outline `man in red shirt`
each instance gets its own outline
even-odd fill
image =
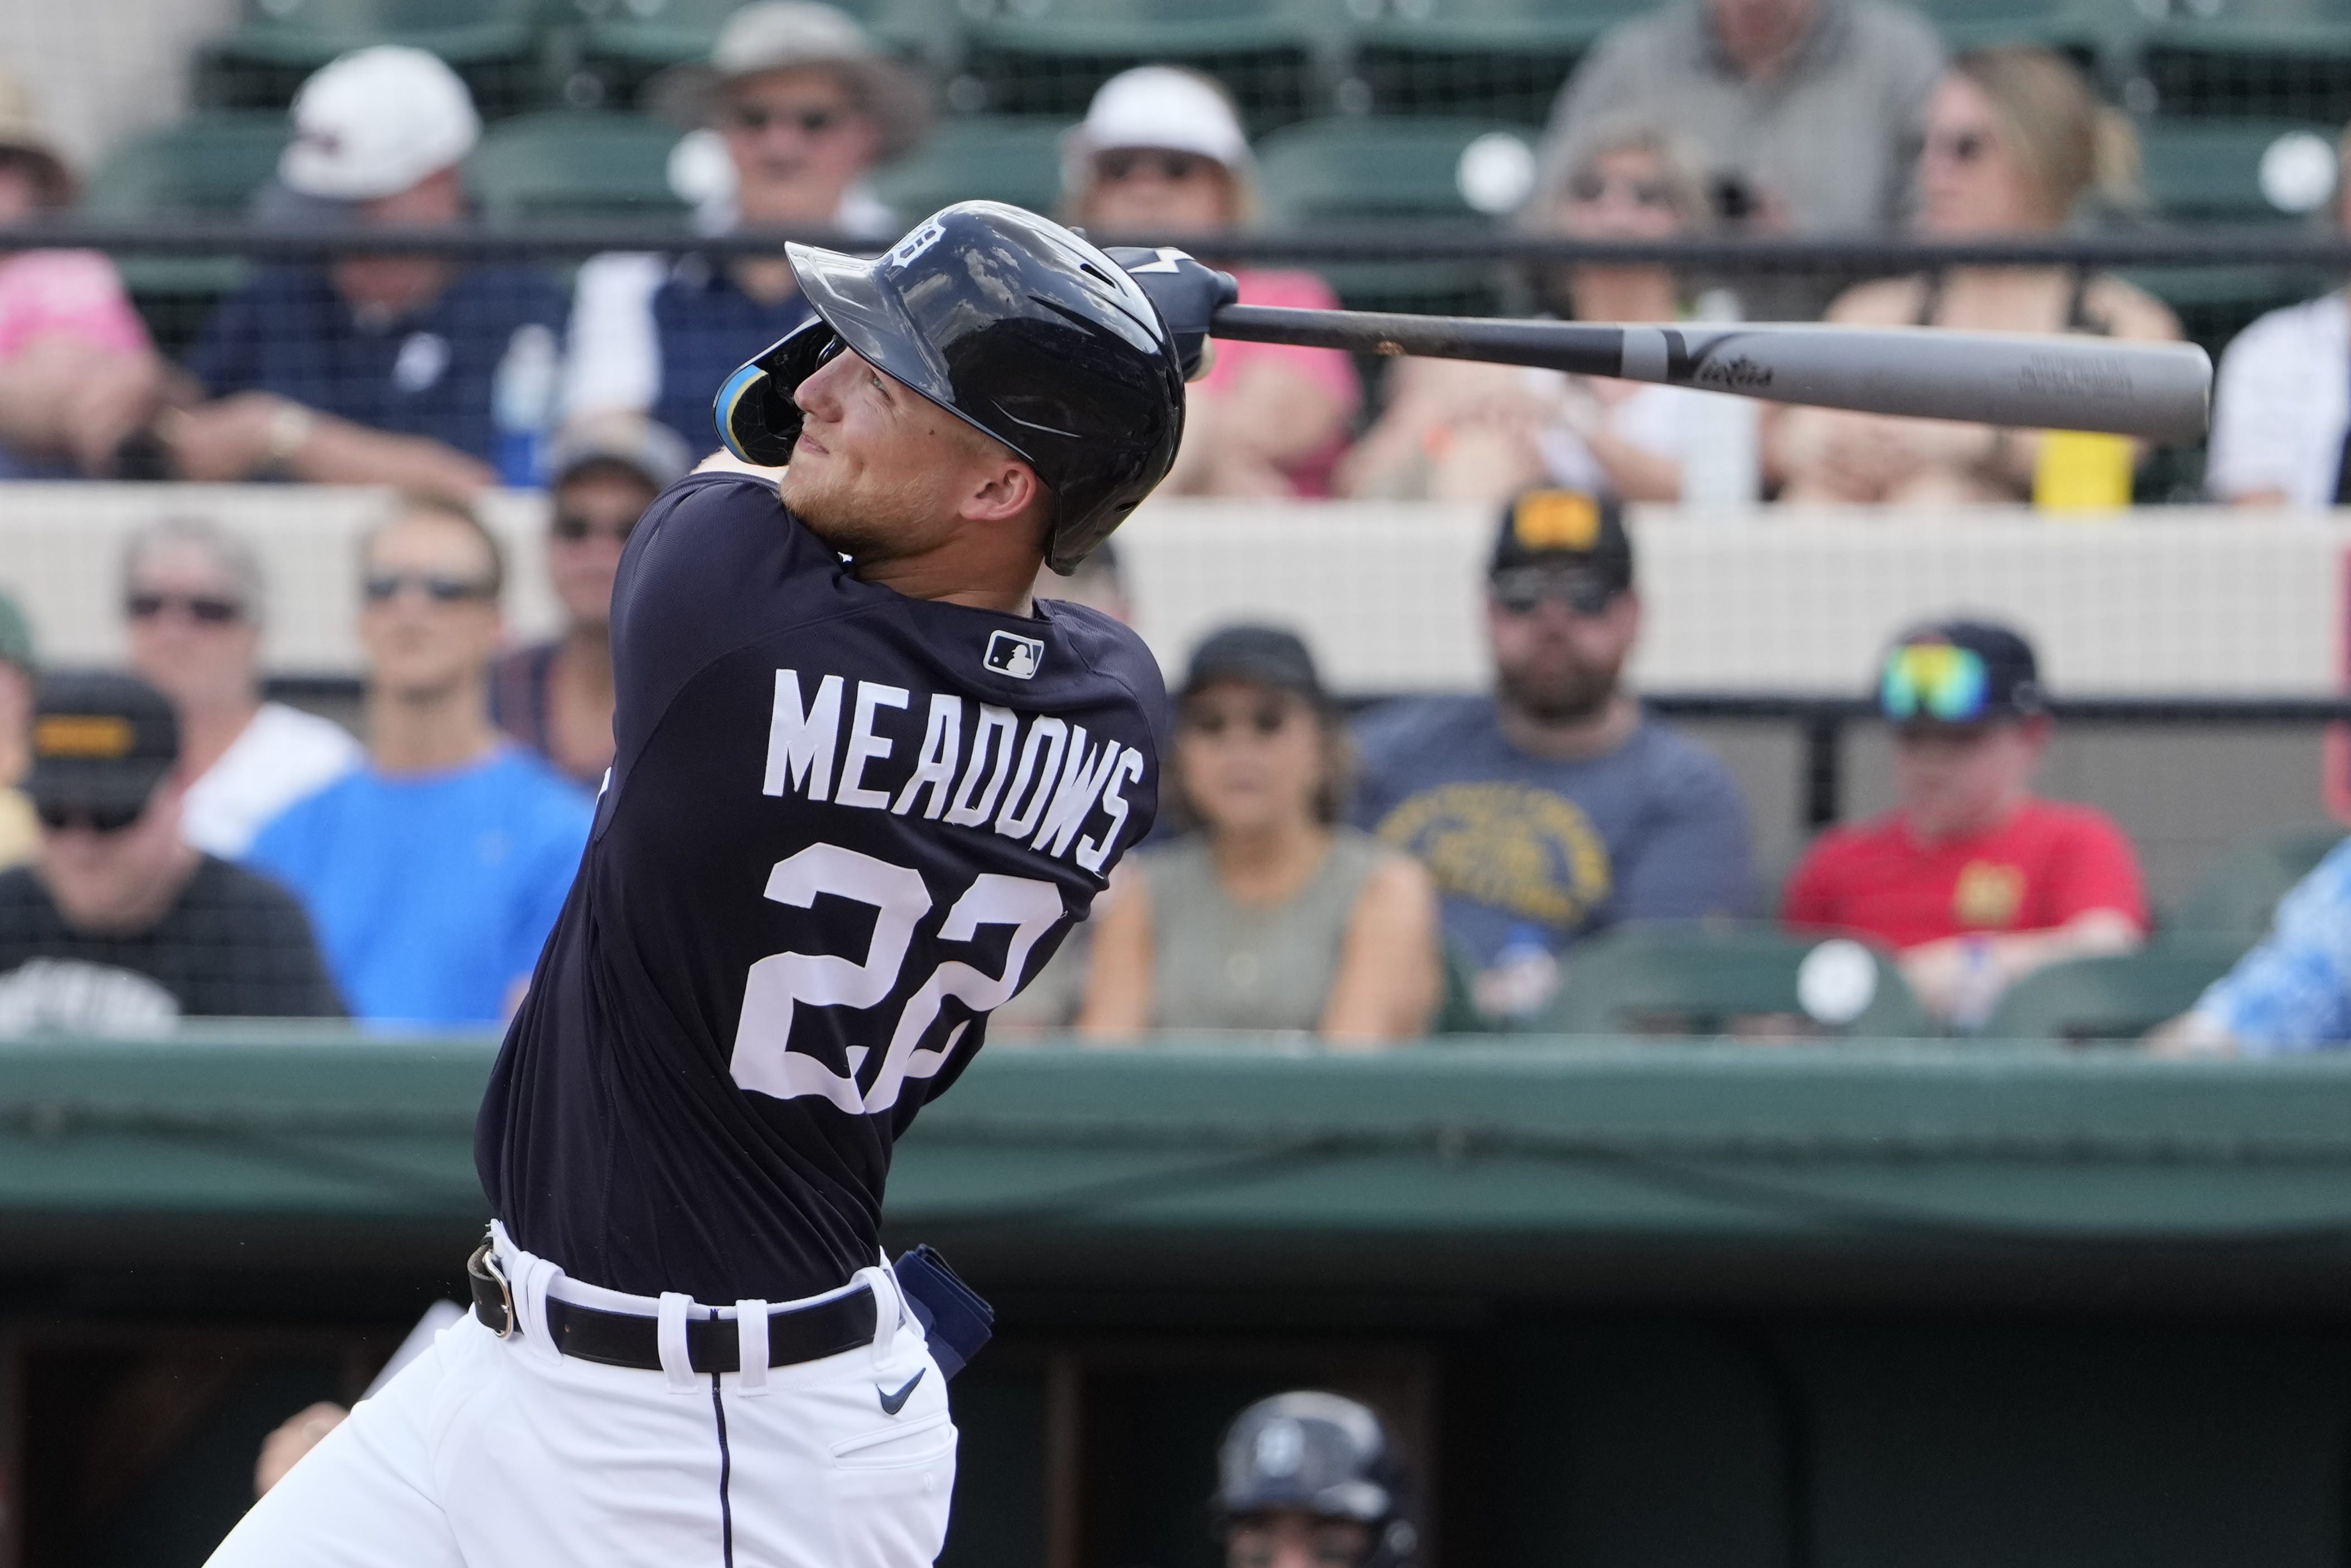
[[[1979,1027],[2001,991],[2022,976],[2062,958],[2128,950],[2143,940],[2148,918],[2135,849],[2113,821],[2091,807],[2037,799],[2029,789],[2052,732],[2033,653],[2022,636],[2001,625],[1957,621],[1917,629],[1898,640],[1881,667],[1879,710],[1896,728],[1896,768],[1901,805],[1877,820],[1824,831],[1792,873],[1783,900],[1782,920],[1790,926],[1849,932],[1892,946],[1917,998],[1930,1012],[1965,1030]]]

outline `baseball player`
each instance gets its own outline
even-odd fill
[[[957,1443],[934,1337],[878,1247],[883,1183],[894,1141],[979,1049],[987,1014],[1040,967],[1155,816],[1165,723],[1161,676],[1141,641],[1103,614],[1029,594],[1041,559],[1066,572],[1152,490],[1172,462],[1212,298],[1178,331],[1113,258],[1049,221],[987,203],[938,213],[874,263],[794,245],[789,257],[817,319],[736,374],[720,396],[721,430],[738,455],[782,474],[698,473],[659,497],[631,538],[611,604],[616,752],[573,889],[507,1038],[477,1126],[477,1165],[498,1221],[474,1265],[475,1311],[331,1433],[255,1507],[212,1559],[224,1568],[523,1568],[523,1564],[909,1565],[931,1563],[944,1542]],[[1217,279],[1189,260],[1139,253],[1136,269]]]
[[[1242,1411],[1229,1428],[1218,1454],[1218,1486],[1212,1506],[1229,1568],[1399,1568],[1412,1561],[1418,1534],[1405,1517],[1404,1472],[1387,1431],[1370,1407],[1333,1393],[1298,1390],[1264,1399]]]

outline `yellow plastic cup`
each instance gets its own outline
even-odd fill
[[[2130,437],[2101,433],[2053,430],[2042,433],[2034,470],[2032,497],[2036,509],[2052,513],[2112,512],[2126,508],[2131,504],[2135,448]]]

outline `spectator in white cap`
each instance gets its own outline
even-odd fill
[[[709,162],[717,183],[696,220],[705,232],[722,233],[741,225],[831,227],[893,238],[898,226],[863,183],[872,165],[911,151],[928,132],[933,113],[927,87],[913,70],[885,55],[854,20],[827,5],[799,0],[759,0],[730,16],[706,62],[674,68],[649,84],[651,106],[724,151]],[[651,414],[700,451],[713,445],[711,404],[718,387],[748,353],[803,325],[811,316],[781,255],[717,260],[691,252],[678,256],[618,253],[590,259],[578,277],[566,404],[573,415],[618,411]]]
[[[94,250],[0,250],[0,479],[106,476],[119,469],[118,451],[127,436],[149,423],[164,383],[164,370],[110,260]],[[76,193],[72,174],[39,129],[25,88],[0,70],[0,228],[68,207]]]
[[[552,359],[566,304],[553,279],[534,267],[464,267],[446,257],[422,253],[344,255],[327,264],[265,267],[221,303],[191,353],[188,367],[214,401],[166,417],[159,428],[181,476],[215,481],[279,476],[319,482],[382,484],[460,498],[497,482],[492,388],[509,353]],[[419,49],[382,45],[349,53],[312,75],[293,104],[294,136],[279,164],[277,205],[327,224],[419,228],[461,221],[467,208],[459,164],[479,138],[480,123],[465,84],[438,58]]]
[[[1182,68],[1145,65],[1106,81],[1064,143],[1064,199],[1068,221],[1108,235],[1178,241],[1239,226],[1254,217],[1253,160],[1230,98],[1213,78]],[[1292,346],[1226,341],[1217,344],[1216,363],[1205,378],[1190,384],[1184,444],[1176,466],[1161,486],[1163,493],[1270,497],[1329,494],[1331,471],[1345,449],[1346,428],[1360,402],[1360,385],[1345,354]],[[1328,285],[1308,272],[1235,268],[1242,304],[1328,309],[1338,303]]]
[[[678,434],[641,415],[614,413],[587,417],[568,428],[549,451],[550,504],[545,546],[548,576],[564,612],[564,628],[557,639],[515,650],[491,666],[490,716],[501,730],[569,777],[595,789],[613,758],[612,717],[615,701],[608,629],[611,593],[622,550],[641,516],[659,494],[688,472],[694,456]]]

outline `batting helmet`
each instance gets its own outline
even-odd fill
[[[1066,574],[1135,507],[1169,471],[1182,434],[1185,406],[1183,358],[1152,298],[1101,250],[1051,221],[998,203],[966,202],[940,210],[873,262],[793,243],[787,255],[815,318],[730,376],[716,397],[716,420],[728,449],[749,463],[784,465],[802,425],[793,392],[841,344],[1010,449],[1051,489],[1058,506],[1046,559]]]
[[[1374,1412],[1358,1402],[1323,1391],[1295,1391],[1262,1400],[1242,1411],[1228,1430],[1219,1454],[1219,1483],[1213,1505],[1220,1530],[1247,1515],[1285,1509],[1363,1524],[1372,1531],[1373,1545],[1360,1568],[1395,1568],[1408,1561],[1417,1543],[1416,1533],[1403,1515],[1403,1471],[1387,1433]]]

